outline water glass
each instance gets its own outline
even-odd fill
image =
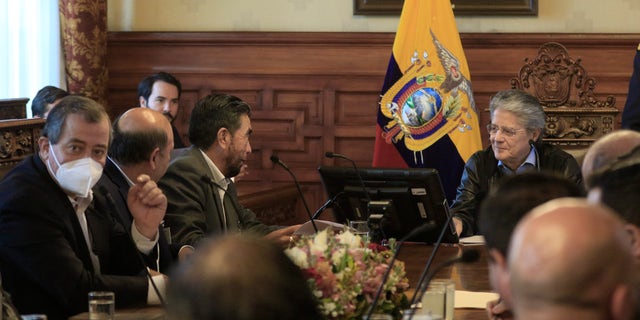
[[[88,296],[89,302],[89,320],[113,320],[115,312],[115,295],[113,292],[103,291],[97,291],[95,292],[90,292]]]
[[[432,315],[430,312],[419,309],[406,309],[402,312],[403,316],[402,320],[442,320],[442,317],[438,315]]]
[[[428,289],[424,294],[422,298],[422,309],[426,312],[431,314],[440,316],[444,318],[445,310],[445,301],[446,289],[441,284],[437,284],[431,283]]]
[[[432,280],[431,284],[435,286],[443,286],[445,292],[444,311],[445,309],[444,316],[444,320],[453,320],[454,316],[455,308],[455,284],[454,280],[450,279],[436,279]]]
[[[374,313],[368,318],[367,319],[367,315],[363,315],[362,319],[365,320],[393,320],[393,317],[389,314],[382,314]]]
[[[27,315],[22,315],[21,318],[23,320],[47,320],[47,316],[44,314],[29,314]],[[0,311],[1,313],[1,309]]]
[[[365,241],[369,239],[369,235],[370,229],[369,231],[368,221],[364,220],[359,220],[357,221],[350,221],[349,224],[352,229],[353,229],[352,232],[356,235],[360,236]]]

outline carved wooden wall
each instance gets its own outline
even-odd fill
[[[154,72],[167,71],[178,77],[184,86],[177,126],[182,133],[186,134],[190,109],[200,97],[213,92],[231,93],[249,102],[254,108],[252,122],[255,133],[252,137],[253,152],[250,162],[250,175],[243,181],[248,184],[277,186],[291,183],[291,177],[281,168],[275,167],[268,158],[274,153],[291,168],[305,188],[310,208],[314,210],[324,202],[325,197],[316,168],[320,165],[350,165],[342,160],[327,159],[322,156],[326,150],[341,153],[353,158],[359,166],[370,166],[373,152],[377,104],[394,37],[393,33],[174,33],[109,33],[108,49],[109,85],[109,106],[112,117],[137,104],[136,87],[142,78]],[[510,88],[510,80],[516,76],[527,57],[535,57],[541,44],[551,41],[562,43],[574,58],[581,58],[582,64],[597,81],[600,98],[612,95],[618,108],[624,106],[633,59],[640,35],[636,34],[462,34],[461,38],[469,65],[476,102],[479,107],[482,127],[488,122],[487,104],[490,96],[497,91]],[[619,128],[620,118],[618,114],[613,127]],[[487,144],[488,137],[483,135],[483,143]],[[328,219],[332,216],[327,213],[321,217]]]
[[[25,158],[36,152],[38,148],[37,142],[45,123],[45,119],[17,119],[13,120],[4,120],[0,121],[0,178],[2,177],[17,164]]]

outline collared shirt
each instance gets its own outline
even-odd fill
[[[520,173],[528,171],[534,170],[540,165],[536,161],[536,152],[535,147],[532,147],[527,157],[523,163],[514,171],[507,167],[500,159],[498,162],[498,167],[504,175],[511,175]]]
[[[224,197],[228,186],[230,182],[228,178],[225,177],[215,164],[203,150],[199,149],[203,156],[208,166],[213,177],[214,182],[218,184],[222,189],[218,188],[218,193],[222,204],[224,201]],[[223,221],[225,232],[228,228],[227,217],[225,210],[224,205],[222,205]]]
[[[99,258],[93,251],[93,247],[88,228],[88,225],[85,213],[93,198],[93,194],[92,190],[90,190],[87,198],[79,197],[74,198],[68,195],[68,197],[73,207],[79,222],[90,256],[92,264],[94,268],[96,274],[100,274],[100,267]]]

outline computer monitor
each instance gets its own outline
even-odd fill
[[[376,214],[384,210],[384,219],[381,225],[385,237],[401,239],[417,227],[426,223],[434,224],[434,228],[418,234],[406,240],[410,241],[435,243],[448,218],[449,212],[447,202],[437,169],[428,168],[358,168],[360,178],[353,167],[343,167],[321,166],[318,170],[326,192],[329,198],[335,198],[335,205],[331,206],[336,221],[344,223],[353,220],[367,220],[372,212]],[[455,243],[459,241],[454,225],[450,223],[443,237],[443,243]],[[373,203],[372,208],[369,201]]]

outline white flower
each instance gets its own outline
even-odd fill
[[[343,247],[337,249],[331,253],[331,258],[333,265],[341,265],[342,260],[345,258],[346,251],[347,250]]]
[[[292,248],[286,249],[285,252],[294,263],[295,264],[299,267],[303,269],[305,269],[309,268],[309,266],[307,254],[305,251],[298,247],[294,247]]]
[[[327,229],[324,229],[316,234],[316,235],[313,239],[312,243],[310,245],[310,252],[314,255],[324,255],[324,252],[327,250],[328,246],[328,236]]]
[[[347,246],[348,248],[352,249],[361,247],[361,242],[362,240],[360,236],[355,235],[349,231],[347,230],[337,235],[336,238],[339,239],[340,243]]]

